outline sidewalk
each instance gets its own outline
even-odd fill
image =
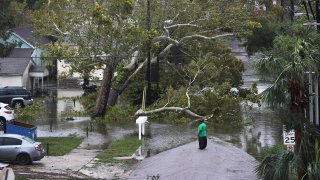
[[[169,180],[242,180],[258,180],[254,172],[254,168],[257,162],[254,158],[242,150],[228,143],[224,142],[217,138],[210,137],[208,140],[208,147],[204,150],[198,150],[198,142],[193,142],[155,155],[142,161],[135,170],[133,170],[128,179],[131,180],[152,179]]]

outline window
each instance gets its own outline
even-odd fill
[[[15,145],[21,145],[22,144],[22,140],[14,138],[6,137],[5,136],[2,144],[2,146]]]
[[[29,93],[24,89],[16,89],[18,95],[25,95]]]
[[[28,137],[23,137],[23,139],[33,144],[34,143],[36,142],[32,139]]]
[[[15,95],[16,93],[17,92],[13,89],[9,89],[6,91],[6,95]]]
[[[0,90],[0,95],[7,95],[8,94],[7,91],[3,89],[4,90]]]

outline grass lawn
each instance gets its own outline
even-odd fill
[[[136,137],[138,136],[127,136],[122,139],[115,141],[110,144],[108,148],[101,152],[97,155],[97,158],[99,158],[99,161],[105,163],[110,163],[119,162],[116,160],[112,158],[114,157],[119,157],[130,156],[138,149],[141,144],[141,141]]]
[[[67,137],[38,137],[37,141],[42,142],[43,145],[47,155],[52,156],[62,156],[68,153],[72,150],[76,148],[81,144],[82,140],[82,138],[73,136],[69,136]]]

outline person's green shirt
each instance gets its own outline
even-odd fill
[[[198,136],[201,137],[205,137],[206,135],[206,133],[207,127],[205,123],[201,123],[198,127]]]

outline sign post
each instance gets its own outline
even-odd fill
[[[145,124],[147,121],[147,116],[139,116],[137,120],[136,119],[136,124],[138,124],[139,128],[139,140],[141,140],[141,135],[144,135],[145,133]]]

